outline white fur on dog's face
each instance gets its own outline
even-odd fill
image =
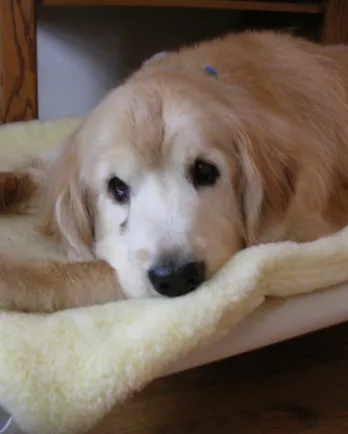
[[[96,256],[105,260],[116,269],[126,297],[136,297],[155,294],[147,276],[148,270],[163,258],[191,259],[205,262],[207,279],[241,247],[240,216],[232,184],[233,170],[219,143],[209,142],[206,131],[212,121],[207,113],[189,99],[185,100],[179,95],[175,96],[154,85],[146,89],[140,89],[134,84],[127,84],[114,92],[92,116],[92,122],[86,125],[82,133],[84,163],[80,168],[83,181],[94,198],[93,212],[95,247]],[[189,178],[189,172],[197,157],[212,163],[219,168],[220,177],[215,185],[196,189]],[[108,180],[115,175],[131,188],[130,204],[118,204],[107,190]]]
[[[190,258],[194,253],[190,245],[189,234],[193,224],[194,217],[197,207],[197,198],[192,188],[172,170],[164,168],[155,172],[148,173],[133,183],[131,202],[127,205],[118,205],[106,194],[99,195],[95,220],[96,224],[96,255],[108,261],[118,272],[120,283],[129,298],[148,294],[154,292],[147,278],[147,271],[164,257]],[[113,167],[117,171],[117,164]]]

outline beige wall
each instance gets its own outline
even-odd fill
[[[237,27],[241,14],[236,12],[137,8],[126,9],[122,8],[43,8],[39,14],[38,43],[39,107],[39,117],[43,119],[84,114],[104,95],[107,90],[114,86],[145,59],[157,51],[167,49],[205,37],[220,34]]]

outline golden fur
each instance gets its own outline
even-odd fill
[[[259,243],[286,240],[309,241],[336,231],[348,224],[348,49],[343,46],[322,46],[286,35],[263,32],[233,35],[185,48],[147,63],[121,86],[109,94],[88,117],[80,129],[61,146],[56,155],[29,162],[26,169],[0,174],[0,213],[24,212],[35,203],[41,216],[42,233],[56,236],[65,246],[70,258],[85,261],[64,263],[18,261],[3,257],[0,261],[0,307],[36,311],[47,311],[104,302],[124,296],[131,297],[150,295],[151,291],[142,274],[160,253],[181,252],[206,262],[208,279],[236,252],[243,247]],[[185,170],[198,157],[214,162],[221,170],[221,178],[215,186],[197,191],[189,184]],[[107,178],[114,173],[133,187],[134,199],[128,211],[112,203],[105,189]],[[217,80],[202,70],[208,64],[218,72]],[[51,176],[44,177],[48,167]]]

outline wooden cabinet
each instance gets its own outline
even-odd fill
[[[348,0],[328,0],[325,2],[324,17],[324,24],[323,28],[322,37],[323,41],[327,43],[343,43],[348,44]]]
[[[48,5],[79,5],[83,6],[90,5],[103,5],[126,6],[144,6],[167,7],[180,7],[203,8],[246,10],[254,10],[277,11],[292,12],[319,13],[321,8],[321,1],[295,1],[291,0],[285,1],[241,0],[43,0],[42,3]]]
[[[139,7],[143,6],[162,7],[201,8],[254,11],[260,11],[309,14],[316,14],[322,16],[322,39],[324,43],[348,43],[348,0],[322,0],[318,1],[272,0],[265,1],[261,0],[0,0],[0,123],[36,119],[38,110],[37,100],[36,49],[36,10],[39,5],[64,6],[72,5],[84,7],[91,6],[120,6]]]
[[[37,94],[36,53],[36,5],[34,0],[0,0],[0,123],[10,122],[34,119],[37,117]]]

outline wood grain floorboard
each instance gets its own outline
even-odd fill
[[[343,324],[320,332],[279,344],[257,351],[157,380],[127,402],[110,413],[91,433],[95,434],[179,434],[183,433],[202,434],[348,434],[348,324]]]

